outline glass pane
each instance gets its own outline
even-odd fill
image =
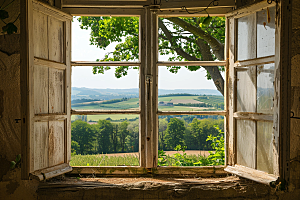
[[[75,61],[139,61],[139,17],[121,17],[99,16],[83,16],[81,17],[74,17],[72,24],[72,60]]]
[[[237,71],[237,111],[246,112],[256,112],[256,69],[255,65],[250,67],[244,68],[239,68]]]
[[[104,67],[103,71],[99,74],[93,74],[93,67],[85,66],[81,67],[72,67],[72,78],[71,105],[72,109],[77,110],[125,110],[129,109],[138,110],[139,108],[139,70],[135,69],[132,67]],[[119,78],[115,78],[120,74],[120,70],[122,74],[127,73],[126,75]],[[100,74],[103,72],[105,74]]]
[[[187,61],[204,60],[204,61],[213,59],[216,60],[224,60],[224,54],[225,32],[225,17],[212,17],[210,22],[206,20],[207,16],[203,17],[198,17],[194,16],[192,17],[188,15],[184,17],[165,17],[167,18],[160,17],[158,24],[158,43],[159,47],[158,52],[158,61]],[[211,48],[212,43],[210,39],[206,37],[198,37],[200,36],[197,32],[201,33],[200,34],[205,33],[211,36],[220,42],[221,46],[217,48],[214,48],[213,52]],[[192,27],[197,27],[198,31],[189,31],[186,25]],[[185,25],[181,25],[183,20],[187,24]]]
[[[173,68],[168,68],[164,66],[159,66],[158,85],[158,109],[162,111],[205,111],[220,110],[224,110],[224,98],[221,94],[216,88],[212,80],[207,80],[205,71],[199,70],[195,71],[191,71],[184,67],[182,67],[175,73],[170,72]],[[221,76],[222,80],[224,78]]]
[[[184,115],[169,115],[167,116],[159,116],[159,135],[158,148],[159,152],[158,161],[158,166],[197,166],[220,165],[224,165],[224,116]]]
[[[241,165],[255,169],[256,155],[256,132],[255,123],[254,121],[246,120],[236,120],[237,134],[237,164]]]
[[[269,8],[269,20],[268,17],[268,11],[267,9],[257,12],[257,57],[263,57],[273,55],[275,55],[275,7],[271,7],[273,8]]]
[[[272,139],[273,127],[273,123],[271,122],[259,122],[258,120],[257,125],[257,169],[269,173],[273,174],[273,143]]]
[[[256,40],[256,34],[255,13],[238,19],[238,26],[237,30],[238,34],[237,47],[237,59],[240,60],[244,60],[256,58],[256,46],[255,48]]]
[[[72,140],[71,147],[71,157],[70,166],[139,166],[139,115],[133,115],[121,114],[119,115],[104,115],[72,116],[71,131],[71,136]]]
[[[260,113],[269,114],[273,114],[273,107],[274,87],[274,83],[273,85],[274,79],[274,63],[270,64],[269,64],[257,66],[257,112]]]

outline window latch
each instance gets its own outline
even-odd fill
[[[153,76],[151,75],[146,75],[146,79],[147,89],[147,94],[148,98],[147,96],[148,100],[150,100],[150,92],[151,86],[150,88],[153,78]]]

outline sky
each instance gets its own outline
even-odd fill
[[[115,78],[113,68],[105,72],[105,74],[98,74],[94,75],[92,72],[92,67],[80,66],[72,67],[72,87],[100,88],[103,89],[109,88],[114,89],[121,89],[138,88],[139,82],[138,70],[133,69],[129,70],[128,75],[119,79]],[[207,80],[205,76],[206,74],[204,69],[197,70],[196,72],[190,72],[184,67],[181,68],[177,74],[173,74],[168,71],[166,67],[160,65],[159,69],[158,88],[161,89],[216,89],[212,80]],[[116,43],[111,43],[105,51],[100,49],[93,45],[90,45],[90,30],[82,30],[79,26],[80,24],[77,19],[73,19],[72,28],[72,61],[96,61],[96,59],[102,59],[106,52],[112,52]],[[160,57],[164,60],[167,60],[167,57]]]

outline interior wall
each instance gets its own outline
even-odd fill
[[[291,102],[291,110],[294,114],[295,117],[300,117],[300,57],[300,17],[299,19],[300,11],[300,6],[298,2],[293,0],[292,9],[292,25],[291,42],[290,46],[291,50]],[[292,190],[295,188],[300,188],[300,128],[300,119],[291,118],[290,123],[290,162],[289,166],[290,170],[290,182],[289,189]]]

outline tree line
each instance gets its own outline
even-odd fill
[[[74,121],[71,125],[72,133],[72,139],[71,148],[73,154],[82,154],[80,155],[90,154],[139,152],[139,121],[138,119],[131,122],[125,121],[116,123],[109,120],[100,120],[95,124],[90,124],[85,121],[79,120]],[[169,118],[167,117],[159,119],[159,133],[158,150],[173,150],[177,145],[186,146],[188,150],[212,150],[211,145],[211,141],[206,141],[209,135],[216,136],[218,135],[218,131],[215,126],[219,126],[222,131],[224,126],[224,119],[214,119],[210,118],[206,119],[200,119],[194,118],[192,119],[186,118],[187,116],[178,117]]]

